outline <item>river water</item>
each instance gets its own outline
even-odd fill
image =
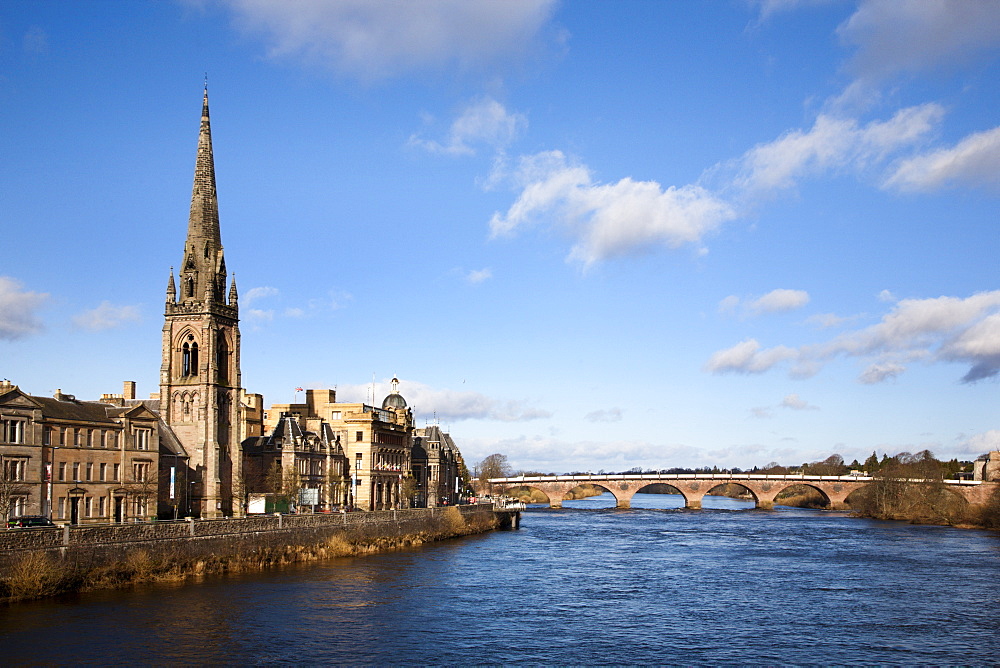
[[[100,592],[0,608],[0,656],[5,664],[128,663],[543,664],[983,664],[1000,662],[1000,535],[989,532],[863,520],[842,513],[782,508],[755,512],[745,502],[707,496],[702,511],[684,511],[677,496],[636,494],[632,510],[615,510],[612,496],[568,502],[562,510],[531,508],[523,514],[521,529],[459,539],[391,553],[293,566],[271,572],[211,578],[195,583],[145,586],[128,591]]]

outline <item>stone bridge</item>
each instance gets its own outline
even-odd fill
[[[527,487],[539,490],[547,496],[551,507],[559,508],[569,491],[583,484],[598,485],[615,496],[617,508],[630,508],[632,496],[651,484],[662,483],[674,487],[684,498],[685,508],[700,509],[703,497],[717,487],[730,483],[738,484],[752,496],[757,508],[771,509],[777,495],[794,485],[804,485],[819,491],[828,500],[830,509],[849,509],[848,496],[872,482],[872,477],[850,475],[846,476],[768,475],[748,473],[667,474],[648,473],[644,474],[598,474],[563,476],[522,476],[489,479],[491,493],[503,493],[519,487]],[[949,489],[973,505],[984,504],[998,483],[960,480],[944,480]],[[909,482],[927,482],[919,479]]]

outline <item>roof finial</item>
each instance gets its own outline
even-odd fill
[[[204,90],[207,95],[208,81],[208,76],[206,71],[204,74]]]

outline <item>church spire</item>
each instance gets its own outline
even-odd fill
[[[187,235],[184,250],[184,256],[179,274],[180,286],[180,301],[225,300],[224,289],[226,274],[221,238],[209,112],[207,80],[204,93]]]
[[[216,247],[221,246],[221,240],[210,124],[207,82],[204,94],[193,187],[188,230],[188,241],[206,241]]]

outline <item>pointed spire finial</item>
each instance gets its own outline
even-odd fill
[[[167,302],[176,302],[176,287],[174,277],[173,268],[171,265],[169,279],[167,289]]]

